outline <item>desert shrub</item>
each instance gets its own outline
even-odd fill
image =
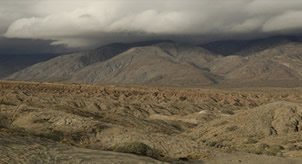
[[[283,147],[279,145],[275,145],[271,146],[266,144],[261,144],[257,147],[259,148],[248,150],[248,153],[259,154],[257,155],[262,154],[263,154],[271,156],[275,156],[279,154],[281,150],[285,149]]]
[[[112,147],[112,150],[116,152],[127,153],[135,154],[137,155],[146,156],[154,158],[158,158],[159,156],[159,152],[156,150],[145,144],[141,142],[128,142],[124,143],[118,144]]]
[[[220,111],[224,114],[233,115],[236,114],[231,110],[230,110],[226,109],[228,110],[224,110]]]
[[[258,148],[261,149],[267,149],[271,147],[267,144],[263,143],[259,145]]]
[[[45,118],[41,119],[37,119],[32,122],[34,123],[38,123],[43,124],[41,123],[46,123],[50,120],[48,119],[43,119]]]
[[[0,128],[2,128],[7,127],[8,122],[8,118],[4,115],[0,113]]]
[[[179,100],[183,101],[187,100],[187,97],[183,96],[182,96],[178,98],[180,99]]]
[[[234,147],[229,147],[224,151],[227,153],[233,153],[239,151]]]
[[[246,151],[249,153],[260,155],[260,154],[264,154],[265,152],[265,150],[259,149],[253,149]]]
[[[287,149],[290,150],[302,150],[302,146],[299,146],[291,144],[292,145],[289,145]]]
[[[47,134],[45,137],[53,140],[58,141],[62,140],[63,136],[64,138],[64,133],[60,131],[52,131],[52,132]]]
[[[190,160],[186,157],[180,157],[179,160],[184,161],[188,161]]]
[[[193,154],[190,154],[186,157],[184,157],[190,160],[199,160],[201,158],[201,154],[195,153],[191,153]]]
[[[276,156],[278,152],[270,151],[265,151],[264,154],[267,155],[272,156]]]
[[[38,132],[31,131],[33,132],[28,132],[31,133],[33,135],[38,137],[50,139],[56,141],[61,141],[64,137],[64,133],[60,131],[54,130],[42,130]]]
[[[2,104],[3,105],[12,106],[16,106],[17,104],[9,100],[5,97],[1,97],[3,98],[0,98],[0,106]]]
[[[275,156],[280,153],[281,150],[284,150],[284,147],[280,145],[273,145],[272,147],[271,145],[268,151],[266,151],[266,155],[270,155]]]
[[[206,143],[206,145],[211,147],[222,148],[226,146],[222,144],[215,141],[206,141],[205,145]]]
[[[252,138],[248,138],[246,142],[243,143],[248,144],[254,144],[258,142],[257,140],[256,142],[256,140]]]
[[[208,141],[207,140],[206,145],[212,147],[214,147],[218,144],[214,141]]]
[[[270,146],[270,149],[276,151],[284,150],[284,147],[280,145],[272,145],[274,146]]]
[[[249,153],[257,154],[258,155],[263,154],[271,156],[276,156],[278,152],[267,150],[269,151],[262,149],[252,149],[254,150],[249,150]]]
[[[238,129],[238,126],[229,126],[231,127],[227,127],[226,130],[230,132],[230,131],[234,131]]]
[[[218,123],[217,123],[212,126],[217,127],[225,125],[230,122],[226,121],[223,121]]]

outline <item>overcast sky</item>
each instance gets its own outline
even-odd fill
[[[299,34],[302,30],[302,0],[0,0],[0,37],[4,38],[25,39],[34,39],[51,40],[50,45],[65,45],[72,48],[92,47],[111,42],[135,41],[149,39],[171,39],[195,42],[219,39],[223,38],[232,39],[239,38],[261,37],[269,35],[284,34]]]

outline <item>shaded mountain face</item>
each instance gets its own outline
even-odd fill
[[[273,36],[275,37],[264,38],[266,39],[246,40],[232,40],[218,41],[205,44],[204,44],[200,46],[212,52],[223,55],[223,56],[236,55],[245,56],[252,55],[258,52],[262,51],[266,49],[275,47],[284,44],[291,42],[302,42],[302,37],[298,36]]]
[[[160,41],[144,42],[128,44],[110,44],[91,51],[83,52],[61,56],[45,62],[39,63],[13,74],[6,78],[12,80],[49,81],[89,83],[107,83],[130,84],[140,84],[170,86],[184,86],[188,87],[226,84],[226,85],[259,83],[262,85],[271,86],[272,82],[282,85],[291,83],[295,86],[302,85],[302,42],[296,38],[288,38],[281,37],[277,38],[269,38],[265,40],[253,41],[244,41],[238,45],[244,45],[242,49],[238,50],[232,55],[225,56],[226,54],[213,53],[207,49],[197,46],[181,44],[169,41]]]
[[[25,54],[20,54],[20,55],[14,52],[10,52],[9,54],[0,54],[0,79],[2,79],[14,73],[32,65],[49,60],[58,56],[61,56],[62,54],[29,54],[31,53]],[[148,45],[157,43],[162,41],[158,41],[154,40],[156,41],[151,41],[143,42],[128,44],[112,44],[98,48],[94,50],[85,52],[81,52],[84,54],[79,60],[79,61],[83,66],[93,64],[94,62],[98,62],[112,57],[112,55],[117,54],[128,49],[132,47]],[[75,65],[79,66],[76,61]],[[166,42],[170,42],[172,41],[168,41]]]
[[[50,59],[56,57],[56,56],[52,54],[34,55],[23,55],[25,54],[19,55],[11,54],[9,55],[0,55],[0,79],[10,75],[11,74],[21,70],[27,67],[40,62],[49,60]]]
[[[203,68],[203,64],[213,60],[217,57],[208,51],[198,47],[183,45],[171,42],[166,42],[154,43],[144,47],[144,43],[136,44],[114,44],[105,46],[92,51],[61,56],[45,62],[34,65],[23,70],[8,77],[8,79],[21,80],[48,81],[64,81],[73,82],[96,83],[100,82],[105,83],[145,84],[162,85],[172,85],[187,86],[206,85],[213,84],[217,82],[219,78],[212,74],[205,68]]]

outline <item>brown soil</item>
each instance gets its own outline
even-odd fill
[[[95,85],[0,81],[0,162],[8,163],[23,162],[27,163],[38,162],[47,163],[69,161],[73,163],[87,162],[95,163],[111,161],[113,163],[155,163],[161,161],[179,163],[279,163],[302,163],[302,88],[293,88],[289,89],[275,88],[200,89],[190,88],[173,88],[134,86]],[[112,152],[121,145],[139,145],[132,147],[122,147],[123,152],[148,156],[154,159],[148,157]]]

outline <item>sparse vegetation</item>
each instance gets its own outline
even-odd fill
[[[220,111],[224,114],[231,115],[236,114],[231,110],[227,110],[229,109],[225,110]]]
[[[259,145],[258,148],[261,149],[267,149],[271,147],[267,144],[263,143]]]
[[[9,100],[4,96],[3,95],[0,99],[0,105],[3,104],[3,105],[12,106],[16,106],[16,103],[13,102]]]
[[[0,129],[2,127],[6,127],[8,123],[7,121],[8,121],[6,116],[0,113]]]
[[[217,127],[222,126],[228,123],[228,121],[224,121],[214,124],[214,127]]]
[[[258,142],[258,141],[252,138],[248,138],[246,142],[243,143],[248,144],[254,144]]]
[[[210,141],[206,142],[206,145],[212,147],[216,147],[217,143],[218,142],[213,141]]]
[[[185,158],[192,160],[199,160],[201,158],[201,154],[193,153],[191,154],[190,154],[186,157]]]
[[[246,152],[259,155],[261,154],[264,154],[265,151],[261,149],[251,149]]]
[[[213,147],[220,148],[224,147],[224,145],[218,142],[214,141],[206,141],[205,144],[210,147]]]
[[[283,150],[284,150],[284,147],[280,145],[272,145],[271,147],[270,145],[270,150],[276,152]]]
[[[287,149],[290,150],[302,150],[302,146],[295,145],[291,144],[292,145],[289,145]]]
[[[230,132],[234,131],[238,129],[238,126],[229,126],[231,127],[227,127],[226,130]]]
[[[125,142],[127,143],[123,143],[115,145],[112,148],[113,151],[117,152],[126,153],[130,153],[138,155],[146,156],[154,158],[159,158],[159,152],[156,150],[145,144],[141,142]]]
[[[182,96],[178,98],[182,101],[188,100],[187,99],[187,97],[183,96]]]
[[[290,122],[288,118],[300,119],[301,104],[282,101],[282,94],[288,94],[287,98],[297,102],[302,100],[302,90],[296,89],[292,92],[282,90],[260,89],[255,94],[254,89],[229,93],[229,90],[216,92],[200,89],[195,90],[189,89],[177,89],[149,87],[140,88],[134,87],[74,85],[52,83],[50,84],[22,83],[22,92],[15,91],[16,86],[20,86],[16,83],[3,85],[0,81],[0,94],[8,96],[7,100],[21,105],[15,106],[0,104],[0,125],[5,126],[1,128],[0,139],[2,134],[18,136],[26,139],[33,138],[38,141],[49,141],[67,146],[93,149],[97,152],[101,150],[114,154],[119,154],[108,151],[136,154],[142,157],[126,154],[119,155],[145,159],[141,156],[151,157],[155,159],[182,162],[196,160],[207,159],[227,153],[231,155],[243,154],[252,158],[276,158],[272,156],[281,156],[285,158],[301,150],[301,137],[294,131],[283,132],[282,128],[288,128],[279,125],[285,125]],[[224,99],[230,99],[230,103],[233,98],[239,99],[243,106],[239,107],[231,104],[224,104]],[[269,131],[272,125],[278,130],[278,135],[270,135]],[[237,112],[233,115],[225,115],[221,113],[226,109]],[[180,96],[186,96],[187,100],[181,101]],[[251,109],[250,104],[257,104],[257,107]],[[72,105],[79,101],[83,105]],[[0,150],[6,147],[0,145]],[[257,157],[253,154],[263,154]],[[113,97],[119,97],[118,101]],[[211,101],[211,97],[217,101]],[[142,141],[148,141],[148,145]],[[47,152],[50,149],[42,149]],[[154,91],[159,94],[153,95]],[[78,91],[81,86],[81,92]]]
[[[285,148],[279,145],[273,145],[271,146],[267,144],[261,144],[257,147],[259,148],[250,149],[246,152],[256,154],[260,155],[258,154],[263,154],[271,156],[275,156],[279,154],[280,154],[281,150],[285,150],[283,149]]]
[[[61,141],[64,137],[64,133],[60,131],[55,130],[51,131],[52,130],[46,130],[48,131],[40,132],[33,132],[32,134],[39,137],[44,138],[50,139],[56,141]]]

